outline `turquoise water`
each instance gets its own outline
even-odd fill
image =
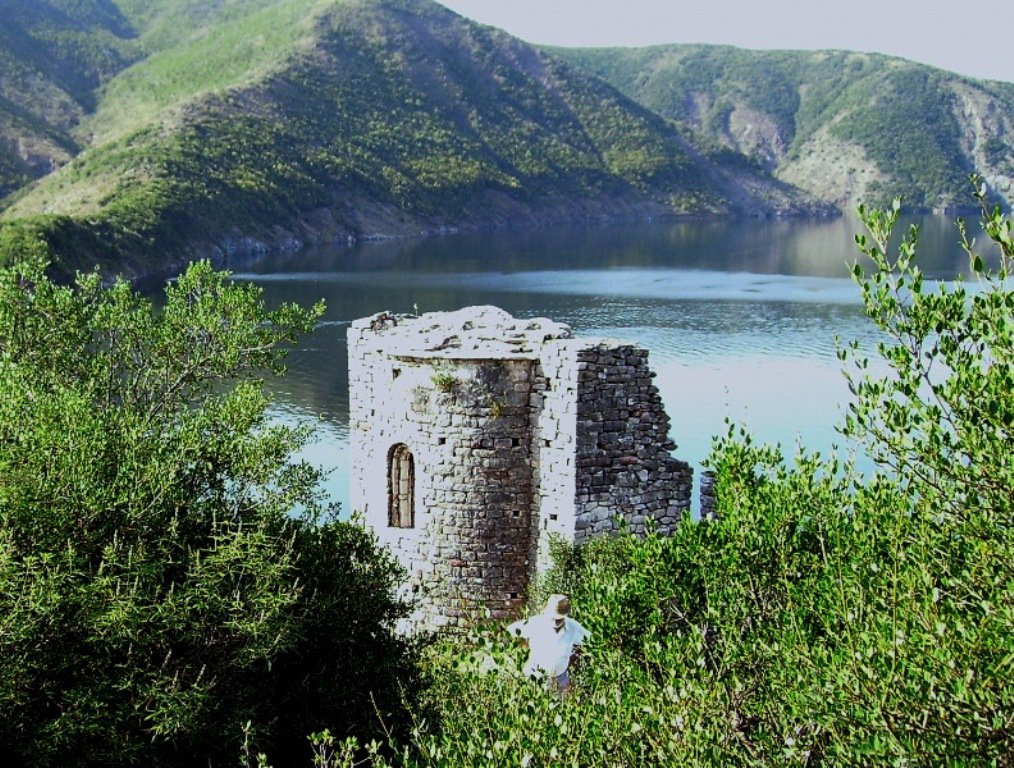
[[[836,341],[858,339],[871,348],[877,336],[862,311],[858,290],[847,274],[857,255],[852,239],[858,224],[843,218],[835,221],[799,221],[656,224],[456,235],[312,251],[263,262],[236,275],[264,286],[269,302],[327,300],[325,321],[289,358],[289,375],[273,386],[276,400],[272,416],[281,421],[312,421],[318,435],[303,455],[331,472],[325,491],[345,507],[348,496],[348,410],[346,328],[350,321],[382,311],[402,312],[451,310],[472,304],[494,304],[520,317],[544,316],[570,324],[577,334],[616,338],[645,346],[671,420],[676,456],[697,465],[707,456],[713,437],[726,431],[725,419],[744,424],[760,441],[781,443],[790,454],[798,442],[820,452],[844,443],[836,431],[849,395],[836,354]],[[957,245],[957,232],[948,220],[921,218],[923,267],[930,276],[947,280],[964,271],[966,260]]]

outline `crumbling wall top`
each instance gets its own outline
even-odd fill
[[[545,342],[561,339],[569,339],[573,336],[569,326],[546,318],[517,319],[502,309],[491,306],[471,306],[454,312],[432,312],[419,315],[399,315],[385,312],[353,322],[352,328],[365,341],[371,339],[375,346],[391,356],[424,359],[537,359]]]

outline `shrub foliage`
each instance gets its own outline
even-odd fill
[[[300,434],[268,425],[254,371],[280,367],[279,347],[309,326],[315,314],[287,306],[266,314],[257,294],[198,264],[171,287],[159,314],[121,283],[105,290],[92,275],[71,288],[49,283],[38,263],[0,272],[0,624],[0,744],[9,756],[44,764],[162,764],[299,761],[308,742],[318,766],[780,765],[1009,766],[1014,747],[1014,549],[1012,545],[1012,337],[1014,224],[980,196],[986,235],[998,251],[995,260],[981,256],[960,226],[975,284],[931,285],[917,268],[917,230],[910,231],[888,257],[897,209],[861,212],[870,234],[857,240],[870,265],[853,270],[868,314],[884,335],[876,351],[849,344],[840,351],[855,396],[842,430],[881,467],[863,476],[845,459],[800,452],[790,459],[732,426],[709,459],[717,475],[718,519],[684,522],[671,537],[622,535],[577,547],[558,543],[555,566],[535,591],[567,592],[593,640],[574,672],[574,691],[564,699],[519,675],[522,652],[496,624],[412,652],[389,629],[400,608],[389,596],[395,568],[359,529],[319,519],[312,470],[285,461]]]
[[[429,648],[430,687],[409,740],[357,752],[357,744],[320,733],[314,739],[322,765],[349,765],[359,759],[380,766],[878,765],[907,766],[1009,765],[1014,749],[1014,554],[1011,539],[1012,488],[1011,413],[1012,220],[984,207],[986,233],[999,250],[999,267],[991,270],[967,242],[975,286],[930,286],[915,268],[916,232],[909,232],[894,259],[886,256],[897,209],[862,212],[871,235],[858,243],[871,260],[873,272],[854,270],[868,313],[886,338],[878,351],[887,366],[871,366],[859,347],[845,347],[855,397],[843,431],[881,463],[884,470],[861,476],[848,461],[801,452],[790,460],[733,427],[716,444],[710,460],[717,474],[718,520],[685,521],[672,537],[622,535],[573,548],[561,543],[542,590],[571,594],[575,615],[592,633],[592,642],[576,669],[573,695],[563,699],[518,676],[522,653],[496,625],[479,629],[471,638]]]
[[[19,762],[46,765],[156,765],[234,762],[242,745],[298,756],[307,732],[327,724],[363,735],[363,714],[399,705],[398,666],[409,658],[389,629],[401,610],[390,594],[396,569],[359,527],[332,521],[315,492],[318,471],[289,459],[307,432],[269,424],[259,374],[281,371],[284,347],[312,327],[321,310],[286,305],[268,312],[254,286],[235,285],[204,263],[196,264],[166,289],[165,303],[157,309],[123,282],[104,288],[96,274],[79,277],[75,286],[59,286],[47,279],[40,261],[0,271],[0,753]]]

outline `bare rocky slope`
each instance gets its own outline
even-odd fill
[[[970,198],[967,178],[973,171],[984,178],[994,194],[1010,205],[1014,200],[1014,84],[977,81],[904,60],[877,55],[837,51],[806,52],[750,51],[720,46],[680,45],[635,49],[556,49],[556,53],[610,82],[640,104],[699,133],[705,139],[744,154],[777,177],[843,209],[861,201],[883,203],[901,195],[911,209],[938,210],[964,205]]]

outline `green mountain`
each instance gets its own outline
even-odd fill
[[[94,110],[80,97],[78,119],[63,130],[81,149],[68,163],[8,199],[0,242],[8,251],[43,242],[66,269],[98,262],[139,273],[160,269],[196,255],[296,246],[301,242],[491,226],[703,212],[789,213],[813,210],[812,200],[746,163],[717,163],[692,145],[677,127],[556,56],[523,43],[498,30],[472,23],[428,0],[283,0],[208,4],[177,0],[125,1],[116,6],[130,27],[121,39],[137,59],[108,79],[97,72]],[[110,35],[98,15],[79,26],[93,36]]]
[[[73,129],[95,105],[95,90],[105,79],[124,68],[134,57],[129,25],[115,7],[109,3],[23,2],[0,0],[0,128],[0,197],[54,170],[78,153],[83,148],[73,135]]]
[[[760,52],[718,46],[678,45],[635,49],[554,50],[556,54],[595,73],[653,112],[691,127],[705,138],[745,154],[779,178],[843,208],[862,200],[883,203],[900,194],[913,208],[940,209],[962,204],[969,199],[968,174],[976,170],[1009,205],[1014,201],[1014,84],[973,80],[903,60],[879,55],[834,51],[812,52]]]
[[[903,191],[913,205],[935,207],[966,199],[966,172],[978,168],[1002,191],[1010,189],[1013,86],[978,83],[896,60],[853,54],[764,54],[709,47],[574,51],[538,48],[461,17],[428,0],[0,0],[0,222],[0,261],[45,251],[61,270],[100,266],[132,274],[173,271],[188,259],[298,248],[301,244],[473,228],[692,214],[773,215],[827,212],[860,196],[884,197]]]

